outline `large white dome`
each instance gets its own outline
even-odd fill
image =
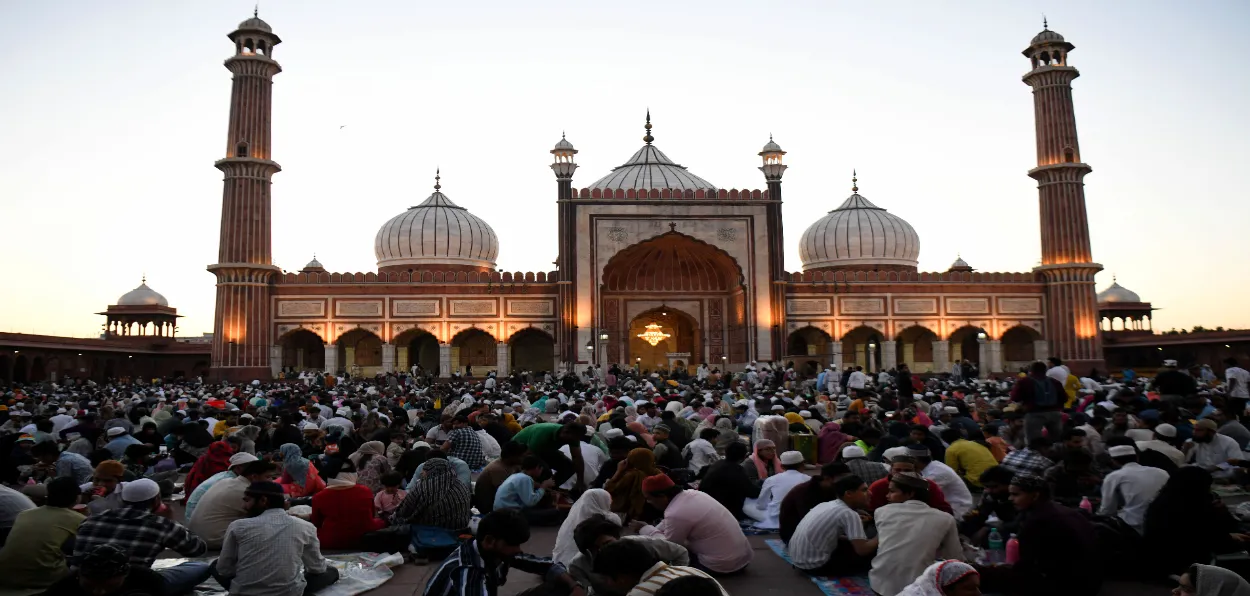
[[[129,306],[168,306],[168,302],[166,298],[146,285],[146,279],[144,278],[140,286],[126,293],[117,299],[116,305]]]
[[[920,245],[919,238],[913,227],[904,220],[871,203],[856,191],[840,206],[812,224],[801,237],[799,250],[804,270],[835,267],[884,265],[910,267],[917,267]]]
[[[641,148],[623,164],[590,186],[596,189],[662,189],[685,190],[716,190],[714,185],[691,172],[685,167],[675,163],[655,146],[648,144]]]
[[[436,185],[436,190],[423,202],[392,218],[379,229],[375,241],[375,252],[379,267],[413,265],[417,266],[440,265],[454,265],[494,269],[498,251],[498,241],[495,232],[485,221],[452,202]]]

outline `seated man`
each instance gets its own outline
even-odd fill
[[[857,475],[847,475],[834,482],[833,492],[837,499],[818,505],[804,517],[786,546],[794,567],[814,575],[830,575],[837,576],[861,573],[869,569],[878,544],[877,538],[868,538],[862,522],[872,519],[865,513],[858,513],[868,507],[868,487]]]
[[[521,462],[521,471],[510,475],[499,487],[495,495],[494,509],[513,508],[521,512],[530,525],[558,525],[566,513],[554,507],[548,499],[548,492],[554,485],[554,480],[550,477],[540,481],[544,470],[543,460],[535,455],[525,455]]]
[[[110,544],[123,549],[128,555],[132,568],[150,569],[153,561],[167,548],[185,557],[200,557],[208,550],[205,542],[182,526],[168,518],[155,514],[161,505],[159,484],[149,479],[142,479],[125,484],[121,489],[123,503],[121,507],[85,519],[79,527],[74,545],[73,560],[78,561],[94,548],[103,544]],[[201,562],[187,562],[157,571],[163,580],[162,596],[175,596],[186,593],[209,577],[209,565]]]
[[[1117,469],[1106,476],[1102,486],[1102,499],[1099,514],[1106,516],[1116,515],[1126,524],[1136,530],[1139,535],[1144,532],[1145,516],[1149,506],[1169,479],[1169,474],[1161,469],[1139,465],[1136,447],[1129,445],[1117,445],[1109,448],[1108,452]]]
[[[71,477],[55,478],[46,485],[46,503],[42,506],[19,513],[4,547],[0,549],[0,586],[11,588],[44,588],[70,574],[64,554],[67,543],[71,545],[78,528],[84,517],[71,509],[78,501],[81,489]]]
[[[756,527],[767,529],[779,528],[779,518],[781,502],[794,487],[807,482],[811,477],[801,471],[805,460],[799,451],[788,451],[780,455],[781,464],[784,471],[769,477],[762,482],[759,499],[749,499],[744,503],[743,510],[746,515],[754,520]]]
[[[917,459],[907,455],[899,455],[892,458],[889,477],[875,482],[869,487],[869,511],[872,512],[888,503],[889,479],[900,473],[918,473]],[[933,508],[953,514],[951,507],[946,501],[940,488],[932,480],[928,480],[928,489],[925,493],[925,502]]]
[[[980,488],[979,478],[984,472],[999,463],[991,452],[985,445],[964,438],[958,428],[949,428],[941,432],[941,438],[949,444],[945,456],[945,463],[970,485],[974,487]]]
[[[938,485],[956,517],[961,517],[970,511],[973,505],[971,493],[968,487],[956,472],[945,464],[932,458],[928,449],[922,445],[911,445],[909,449],[909,455],[916,459],[920,475]]]
[[[596,514],[580,523],[574,530],[574,541],[580,553],[568,564],[569,572],[581,586],[597,596],[623,596],[627,593],[618,591],[607,579],[593,572],[595,558],[601,548],[618,540],[636,541],[641,543],[653,557],[669,565],[678,566],[687,566],[690,562],[689,553],[684,547],[660,538],[634,535],[622,537],[620,525],[600,514]]]
[[[43,594],[49,596],[149,596],[162,593],[164,586],[160,575],[146,567],[132,565],[127,554],[116,546],[102,543],[86,553],[75,570],[49,587]]]
[[[194,511],[205,494],[219,481],[238,477],[244,466],[249,463],[257,460],[256,456],[246,452],[239,452],[232,455],[229,460],[229,466],[226,470],[213,475],[199,484],[187,498],[184,514],[184,519],[189,520],[193,517]]]
[[[818,505],[836,499],[833,490],[835,481],[844,476],[851,474],[847,464],[839,461],[823,465],[820,475],[796,487],[783,499],[779,515],[781,540],[788,542],[804,516]],[[866,462],[875,465],[881,465],[874,462]]]
[[[871,588],[881,595],[894,596],[923,573],[934,559],[963,559],[963,554],[954,517],[926,505],[926,493],[929,489],[929,482],[915,473],[897,473],[890,481],[888,497],[889,503],[874,512],[878,534],[878,549],[869,574]]]
[[[92,483],[90,487],[85,489],[82,499],[87,505],[87,515],[97,515],[106,511],[122,506],[121,492],[117,490],[125,474],[125,468],[120,462],[113,460],[106,460],[101,462],[93,469]]]
[[[320,550],[316,527],[311,523],[287,514],[284,489],[273,481],[256,481],[247,486],[241,501],[248,517],[230,523],[226,531],[220,555],[211,568],[212,576],[232,595],[279,594],[290,596],[310,595],[335,583],[339,578],[338,569],[327,564]]]
[[[495,498],[499,487],[508,477],[520,471],[521,462],[527,450],[525,445],[509,441],[502,445],[500,458],[487,464],[479,476],[473,487],[473,503],[483,515],[493,510]]]
[[[248,517],[248,512],[244,504],[244,495],[251,483],[273,479],[277,474],[276,465],[266,460],[259,460],[245,464],[239,468],[239,476],[219,481],[201,498],[193,515],[188,522],[189,529],[203,539],[210,548],[221,548],[228,527],[232,522]]]
[[[594,572],[603,577],[615,593],[625,593],[629,596],[649,596],[655,594],[667,584],[680,578],[693,576],[714,581],[710,576],[694,567],[672,566],[660,561],[641,544],[633,541],[619,540],[604,546],[595,560]],[[729,594],[721,588],[720,593],[726,596]]]
[[[760,486],[751,480],[745,471],[742,464],[747,459],[748,447],[740,441],[734,441],[725,448],[725,458],[710,465],[706,469],[697,489],[707,494],[722,505],[737,519],[747,519],[743,509],[746,499],[759,497]]]
[[[641,488],[648,503],[664,513],[664,520],[656,527],[637,521],[630,523],[643,536],[657,536],[685,547],[689,551],[693,566],[715,573],[726,574],[742,570],[753,558],[752,548],[737,521],[725,507],[706,493],[679,488],[668,476],[661,474],[644,478]]]
[[[435,571],[426,585],[423,594],[427,596],[449,596],[498,594],[500,586],[505,584],[509,567],[544,577],[544,583],[535,589],[535,594],[580,596],[584,593],[563,565],[553,563],[548,559],[522,553],[521,546],[530,539],[529,525],[516,509],[496,509],[482,518],[476,530],[474,540],[462,544],[445,559]]]
[[[984,489],[980,500],[975,508],[964,516],[960,524],[960,534],[970,537],[975,546],[985,546],[990,530],[986,523],[991,515],[1000,519],[1000,533],[1005,537],[1018,531],[1017,513],[1010,500],[1008,487],[1014,475],[1010,470],[1002,466],[993,466],[981,474],[979,480]]]

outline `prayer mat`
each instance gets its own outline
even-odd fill
[[[779,533],[779,529],[770,529],[755,527],[750,521],[744,520],[740,520],[740,526],[744,534],[744,535],[751,536],[775,534]]]
[[[875,592],[870,588],[869,579],[866,575],[858,576],[834,577],[810,575],[796,569],[800,573],[807,576],[826,596],[875,596]],[[773,552],[788,563],[793,564],[787,553],[784,542],[779,539],[768,539],[764,541]]]
[[[327,563],[338,569],[340,577],[337,582],[319,592],[317,596],[354,596],[381,586],[395,575],[389,567],[401,565],[405,562],[401,554],[373,553],[361,552],[325,556]],[[195,596],[224,596],[228,594],[211,576],[207,581],[197,586],[194,591]],[[210,563],[217,557],[202,557],[198,558],[180,558],[158,559],[151,565],[154,570],[174,566],[187,561],[199,561]]]

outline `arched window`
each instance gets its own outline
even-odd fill
[[[266,44],[262,41],[257,41],[257,54],[266,54]]]
[[[235,157],[249,157],[249,148],[247,142],[240,141],[236,146]]]
[[[1074,150],[1070,147],[1066,147],[1064,150],[1064,163],[1075,163],[1075,157]]]

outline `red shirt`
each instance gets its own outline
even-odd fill
[[[875,481],[869,488],[869,510],[873,511],[887,504],[887,497],[889,485],[889,477]],[[940,487],[931,480],[926,479],[929,486],[929,492],[927,503],[931,508],[937,509],[953,515],[953,511],[945,499]]]
[[[369,488],[359,484],[348,488],[337,488],[321,490],[312,497],[312,522],[317,528],[318,537],[322,549],[348,549],[359,548],[361,539],[365,533],[379,530],[385,527],[385,522],[375,517],[374,498]]]

